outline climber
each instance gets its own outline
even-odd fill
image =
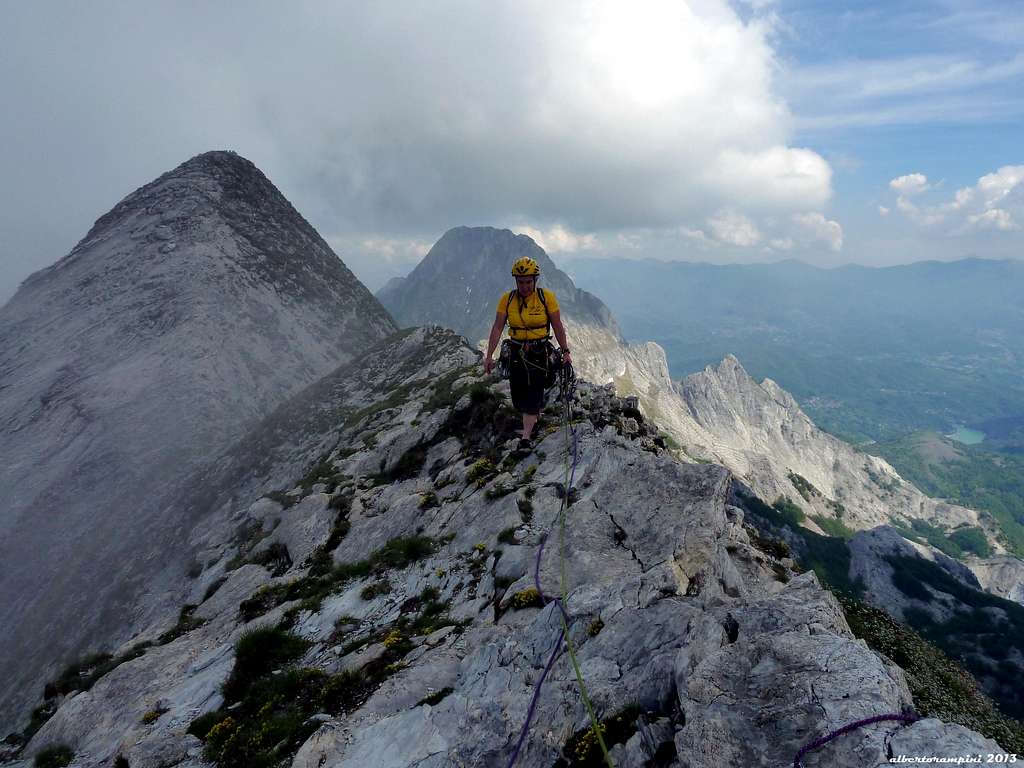
[[[540,270],[536,260],[523,256],[512,265],[512,273],[516,281],[516,288],[502,295],[497,304],[496,317],[489,336],[487,352],[484,361],[484,372],[490,374],[493,364],[492,357],[507,321],[510,329],[509,350],[509,378],[513,405],[522,414],[522,431],[518,449],[529,449],[532,432],[543,404],[545,385],[554,351],[549,339],[552,329],[559,344],[563,362],[571,363],[564,327],[561,321],[559,307],[555,293],[536,286]]]

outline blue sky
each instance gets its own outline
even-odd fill
[[[796,118],[792,142],[813,148],[829,160],[833,168],[834,212],[843,219],[848,237],[868,244],[874,235],[912,239],[915,252],[932,249],[940,259],[972,254],[998,256],[1021,255],[1022,239],[1007,230],[955,237],[915,229],[910,222],[880,222],[877,209],[880,204],[893,210],[897,196],[888,184],[894,178],[915,173],[926,176],[930,187],[917,200],[937,205],[1001,167],[1024,163],[1020,140],[1024,132],[1024,2],[889,2],[827,3],[784,0],[769,7],[777,19],[777,52],[783,68],[782,89]],[[851,253],[858,260],[869,264],[872,255]]]
[[[10,5],[0,32],[0,85],[5,95],[5,119],[0,122],[0,303],[32,272],[63,257],[97,219],[131,191],[203,150],[234,149],[257,164],[372,289],[410,269],[448,228],[461,225],[504,226],[532,236],[559,261],[587,255],[751,263],[796,258],[818,265],[903,263],[928,258],[1021,258],[1024,240],[1024,2],[817,2],[773,0],[493,0],[439,0],[428,4],[311,0],[288,4],[257,0],[240,9],[226,4],[156,1],[143,6],[98,0],[88,4],[45,2]]]

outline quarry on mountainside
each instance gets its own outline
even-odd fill
[[[965,711],[971,690],[962,679],[943,692],[938,656],[921,659],[875,630],[880,621],[844,596],[842,606],[811,570],[799,572],[784,543],[750,526],[750,491],[721,465],[680,462],[657,427],[609,388],[578,382],[567,433],[556,405],[544,411],[541,438],[527,455],[516,451],[506,385],[481,380],[476,354],[449,331],[426,327],[397,334],[374,350],[375,366],[358,366],[296,397],[316,414],[268,417],[248,442],[253,450],[276,436],[288,449],[272,454],[258,472],[273,484],[257,492],[225,490],[224,503],[193,531],[199,570],[177,628],[155,625],[112,653],[118,663],[83,689],[54,691],[52,711],[18,757],[20,767],[47,749],[70,749],[75,768],[108,766],[200,768],[274,765],[394,768],[505,765],[512,755],[539,680],[563,626],[558,608],[535,590],[534,562],[543,594],[559,596],[564,563],[569,638],[616,766],[790,765],[802,745],[855,720],[917,708],[922,721],[876,721],[805,755],[804,766],[883,766],[894,756],[997,754],[1021,736],[996,717],[982,723],[1000,742],[948,721]],[[563,652],[547,675],[516,765],[538,767],[601,764],[573,668]],[[853,616],[871,645],[854,636],[846,615]],[[244,477],[231,460],[224,464],[225,477]],[[890,657],[872,651],[887,641]]]

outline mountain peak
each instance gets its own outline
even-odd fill
[[[153,602],[173,592],[173,583],[148,572],[154,561],[171,570],[185,554],[175,527],[189,528],[192,510],[184,509],[174,488],[278,402],[396,330],[393,320],[302,216],[251,162],[231,152],[210,152],[191,159],[127,196],[96,223],[71,253],[26,281],[0,312],[0,497],[6,501],[0,519],[0,622],[0,675],[12,683],[0,696],[0,726],[33,693],[29,683],[49,665],[73,655],[81,644],[120,640],[131,628],[125,596],[154,577]],[[48,627],[75,625],[75,631],[51,638]],[[83,618],[81,605],[96,609]]]
[[[516,259],[527,256],[538,262],[541,272],[539,287],[553,291],[557,297],[563,318],[568,321],[598,326],[620,339],[621,334],[608,308],[595,296],[577,288],[569,276],[557,267],[545,251],[528,236],[514,233],[506,228],[460,226],[447,230],[404,281],[391,281],[376,295],[403,325],[441,324],[473,340],[486,337],[494,318],[496,303],[501,294],[515,287],[510,267]]]

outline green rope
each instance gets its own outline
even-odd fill
[[[565,521],[569,498],[570,469],[569,464],[570,445],[569,440],[571,413],[570,404],[564,403],[564,433],[566,440],[565,467],[565,476],[563,502],[560,508],[560,530],[559,543],[560,559],[561,599],[562,609],[560,613],[562,621],[567,648],[585,706],[591,721],[591,728],[597,739],[608,768],[615,768],[604,741],[600,724],[595,715],[577,659],[567,620],[567,581],[565,547]]]

